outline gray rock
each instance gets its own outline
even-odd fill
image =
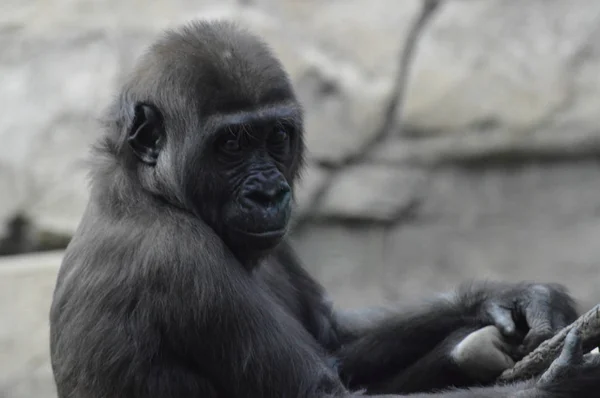
[[[420,170],[400,169],[383,165],[368,165],[364,164],[347,168],[341,172],[327,189],[315,214],[316,217],[361,220],[368,220],[391,221],[401,216],[418,204],[422,191],[422,187],[426,180],[426,174]]]
[[[341,308],[352,308],[383,304],[386,300],[383,277],[384,276],[383,245],[385,234],[385,227],[372,225],[368,227],[324,224],[318,224],[302,230],[297,231],[293,238],[293,242],[307,270],[322,283],[337,306]]]
[[[237,0],[198,0],[156,1],[142,5],[134,1],[104,0],[83,0],[75,2],[71,0],[52,0],[41,3],[29,0],[8,0],[3,2],[3,12],[0,18],[0,25],[13,28],[11,30],[22,29],[31,34],[46,36],[57,31],[72,31],[103,30],[116,32],[116,36],[122,35],[124,29],[154,31],[159,31],[166,27],[200,16],[210,18],[224,15],[237,4]]]
[[[600,178],[600,169],[596,160],[589,160],[569,163],[548,163],[516,164],[511,167],[500,167],[450,168],[439,169],[430,179],[426,194],[417,218],[458,227],[462,225],[474,228],[487,223],[504,223],[515,222],[515,229],[535,223],[541,225],[549,225],[553,222],[566,226],[570,221],[585,220],[595,221],[600,207],[600,185],[596,183]]]
[[[598,130],[598,110],[600,106],[598,91],[600,93],[600,79],[598,76],[598,66],[600,63],[600,24],[596,24],[588,33],[588,38],[569,67],[571,82],[569,94],[560,113],[556,116],[558,121],[563,123],[591,125]],[[596,19],[598,11],[596,11]]]
[[[600,152],[600,135],[598,127],[576,125],[576,123],[566,124],[561,123],[548,128],[516,134],[510,134],[503,130],[483,132],[479,131],[464,133],[424,137],[417,139],[395,137],[382,143],[365,156],[367,160],[391,165],[402,166],[410,165],[417,166],[440,167],[445,165],[480,164],[484,167],[488,164],[493,163],[500,166],[509,167],[515,163],[544,160],[558,162],[596,157]]]
[[[296,212],[296,217],[301,218],[307,215],[312,209],[311,207],[317,195],[324,187],[328,180],[330,173],[327,169],[321,167],[309,161],[295,188]]]
[[[12,43],[0,57],[0,99],[5,111],[0,123],[0,139],[3,143],[0,153],[0,158],[6,167],[0,168],[0,182],[3,187],[0,202],[0,220],[6,220],[18,209],[33,217],[37,223],[59,230],[71,232],[76,225],[87,200],[86,169],[83,165],[89,146],[98,131],[96,120],[99,111],[109,99],[118,69],[118,60],[105,35],[100,32],[72,33],[50,37],[31,37],[13,38]]]
[[[575,112],[579,124],[597,125],[597,118],[591,109],[576,99],[580,94],[586,98],[598,97],[598,74],[593,72],[599,68],[598,57],[588,49],[596,45],[600,37],[600,3],[594,0],[586,0],[575,3],[569,0],[540,0],[520,1],[491,0],[487,1],[446,1],[420,41],[407,94],[403,120],[414,133],[447,133],[451,131],[462,132],[474,125],[486,127],[501,126],[507,132],[526,130],[551,123],[568,107],[585,106],[587,111]],[[587,71],[584,76],[580,74],[581,69]]]
[[[49,360],[49,310],[57,273],[62,257],[62,252],[11,257],[4,257],[0,262],[0,326],[0,387],[0,395],[12,398],[52,398],[56,396]]]

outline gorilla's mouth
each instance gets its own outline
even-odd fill
[[[287,228],[278,229],[263,231],[252,231],[237,229],[233,229],[237,234],[241,234],[252,238],[265,239],[279,239],[283,237],[287,232]]]
[[[261,207],[257,207],[250,209],[241,209],[236,200],[231,200],[225,204],[224,227],[230,245],[235,248],[252,251],[257,250],[261,252],[265,250],[270,250],[283,240],[288,230],[288,222],[290,210],[290,206],[278,207],[273,206],[265,208]]]

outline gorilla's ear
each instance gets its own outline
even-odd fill
[[[141,161],[149,165],[155,165],[159,154],[164,132],[162,118],[160,112],[156,107],[146,104],[137,104],[135,107],[135,113],[134,120],[128,134],[127,141],[132,150]]]

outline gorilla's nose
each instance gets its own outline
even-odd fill
[[[269,184],[267,185],[261,184],[261,186],[255,186],[245,190],[244,195],[244,199],[258,206],[265,207],[281,205],[286,203],[289,199],[291,191],[290,186],[286,183],[279,183],[277,184]]]

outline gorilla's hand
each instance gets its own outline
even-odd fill
[[[591,354],[583,355],[581,337],[577,329],[573,329],[567,334],[561,354],[550,366],[537,382],[536,389],[547,392],[560,392],[564,390],[565,383],[568,383],[582,392],[576,396],[584,398],[591,391],[593,391],[593,396],[597,396],[600,391],[600,354]]]
[[[539,284],[533,283],[503,284],[497,283],[495,284],[486,284],[483,290],[479,290],[480,296],[477,304],[479,315],[485,324],[495,325],[506,338],[521,343],[515,354],[517,359],[529,353],[545,340],[551,337],[557,332],[577,319],[577,313],[574,301],[563,286],[556,284]]]
[[[486,383],[494,381],[503,371],[512,367],[515,363],[512,357],[515,347],[509,343],[495,326],[488,326],[470,333],[456,344],[450,354],[451,358],[462,371],[474,380],[480,383]]]

